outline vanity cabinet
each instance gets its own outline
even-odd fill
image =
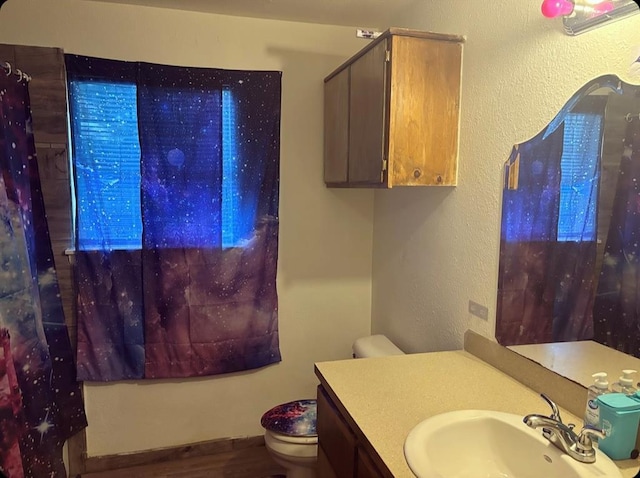
[[[328,187],[368,187],[389,188],[402,185],[455,185],[457,180],[458,139],[462,50],[464,37],[393,28],[387,31],[325,78],[324,83],[324,180]]]
[[[317,395],[318,470],[318,478],[377,478],[392,477],[370,446],[354,426],[351,426],[343,414],[324,388],[319,385]]]

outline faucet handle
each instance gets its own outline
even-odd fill
[[[604,439],[607,435],[606,431],[591,425],[586,425],[580,432],[578,436],[578,441],[577,446],[579,450],[584,452],[593,448],[593,438]]]
[[[541,397],[548,403],[552,410],[552,414],[549,417],[561,423],[563,423],[560,414],[560,412],[557,406],[546,394],[542,393],[541,392]]]

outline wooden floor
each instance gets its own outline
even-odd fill
[[[275,477],[284,478],[284,472],[281,467],[273,462],[266,449],[262,446],[245,450],[247,451],[214,454],[210,456],[201,456],[132,467],[109,471],[105,471],[82,474],[82,478],[219,478],[270,478]]]

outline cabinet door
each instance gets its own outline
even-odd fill
[[[388,40],[384,40],[355,61],[351,66],[350,94],[349,133],[349,162],[348,173],[349,183],[357,183],[378,184],[383,181],[383,161],[385,154],[385,147],[387,64],[386,60],[387,44]]]
[[[382,475],[378,471],[372,460],[366,453],[362,448],[357,448],[357,455],[356,478],[382,478]]]
[[[324,85],[324,182],[329,183],[347,183],[349,136],[349,68],[346,68],[339,73],[327,80]]]
[[[457,165],[459,108],[462,45],[456,42],[434,41],[411,37],[393,36],[392,41],[392,56],[389,116],[389,187],[395,185],[455,185],[457,178]]]
[[[316,471],[319,478],[338,478],[322,447],[318,445],[318,456],[317,467]]]
[[[354,477],[356,445],[353,433],[338,411],[320,385],[317,395],[317,422],[318,446],[324,455],[320,461],[322,468],[331,468],[336,476],[341,478]]]

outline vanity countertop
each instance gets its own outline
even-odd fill
[[[531,413],[549,413],[548,406],[535,391],[465,351],[451,351],[326,362],[316,363],[316,373],[322,384],[334,394],[391,472],[395,478],[410,478],[414,476],[405,461],[403,451],[404,440],[411,429],[425,418],[444,412],[463,409],[477,409],[501,411],[524,415]],[[635,460],[617,462],[624,478],[633,478],[639,470]],[[579,419],[567,411],[561,410],[565,422],[580,423]],[[546,393],[554,400],[553,389]]]
[[[537,344],[510,346],[508,348],[532,360],[561,375],[577,382],[586,387],[590,386],[594,381],[592,374],[598,372],[606,372],[610,383],[617,381],[623,369],[630,369],[640,371],[640,359],[623,353],[593,341],[577,341],[572,342]],[[635,382],[640,381],[640,375],[636,373]]]

